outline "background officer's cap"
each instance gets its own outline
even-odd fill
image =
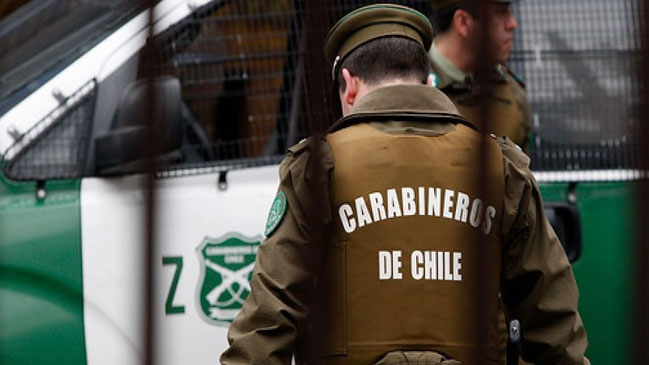
[[[431,4],[433,9],[437,9],[445,7],[455,3],[458,3],[463,0],[431,0]],[[516,2],[518,0],[489,0],[493,2],[510,3]]]
[[[432,27],[427,17],[415,10],[404,6],[392,4],[375,4],[357,9],[340,19],[330,30],[325,41],[325,56],[328,62],[333,63],[332,78],[336,76],[336,68],[351,51],[368,42],[375,39],[388,36],[400,36],[412,39],[423,45],[427,51],[432,43]]]

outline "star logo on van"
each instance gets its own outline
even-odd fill
[[[240,310],[244,301],[250,293],[250,281],[257,251],[262,237],[251,238],[235,233],[231,233],[219,238],[205,237],[197,249],[200,262],[201,274],[197,291],[197,298],[199,314],[207,323],[228,326]]]

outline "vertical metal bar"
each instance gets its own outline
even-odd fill
[[[320,193],[324,186],[326,177],[320,167],[324,142],[318,143],[326,133],[327,127],[327,116],[328,106],[326,102],[329,82],[327,76],[327,68],[323,52],[324,40],[330,24],[327,23],[331,0],[301,0],[300,8],[304,10],[303,32],[306,42],[300,42],[306,48],[302,54],[304,58],[304,82],[301,83],[303,96],[299,100],[304,102],[300,109],[307,121],[306,130],[306,135],[315,137],[311,148],[310,159],[305,172],[309,182],[308,189],[309,197],[313,202],[313,207],[326,207],[330,203],[322,200],[325,195]],[[321,260],[316,260],[309,265],[313,268],[315,281],[310,301],[310,311],[306,322],[311,331],[303,346],[308,349],[306,353],[310,356],[316,356],[316,348],[322,340],[320,336],[325,332],[319,330],[322,322],[321,318],[323,301],[318,298],[321,294],[317,285],[322,282],[322,272],[323,266]],[[323,257],[322,253],[326,250],[326,227],[321,223],[324,219],[316,209],[305,213],[311,229],[310,236],[318,252],[314,257]],[[309,363],[315,359],[300,359],[306,363]]]
[[[640,104],[637,110],[638,129],[635,134],[636,138],[635,144],[637,148],[636,155],[637,168],[645,175],[639,184],[637,204],[636,209],[638,213],[636,242],[635,247],[635,311],[631,325],[633,325],[633,338],[634,364],[649,364],[649,349],[647,345],[649,341],[649,212],[647,205],[649,201],[649,181],[646,177],[646,173],[649,169],[649,146],[646,142],[649,135],[649,3],[645,0],[639,0],[640,15],[639,20],[639,31],[640,53],[637,66],[639,85],[639,98]]]
[[[293,14],[291,18],[290,36],[288,44],[288,49],[293,51],[296,55],[292,55],[287,51],[287,69],[292,65],[295,69],[295,74],[292,78],[292,85],[293,89],[290,98],[290,110],[287,110],[288,116],[287,136],[280,151],[286,150],[290,146],[300,141],[298,137],[302,131],[299,128],[299,120],[301,116],[299,112],[304,88],[304,57],[300,56],[300,52],[306,47],[306,39],[302,27],[303,22],[301,18],[302,14],[300,4],[300,0],[293,0],[291,5]],[[291,77],[286,77],[287,81]]]
[[[492,76],[494,65],[490,60],[489,35],[490,30],[487,10],[488,0],[474,0],[470,4],[479,20],[477,24],[481,40],[476,46],[474,53],[481,62],[475,71],[474,82],[478,87],[476,91],[480,109],[478,120],[480,121],[478,127],[481,133],[479,170],[475,172],[474,178],[478,187],[478,196],[488,199],[491,192],[487,183],[488,172],[494,166],[489,166],[490,162],[488,155],[488,131],[492,130],[491,111],[490,95],[492,91]],[[486,306],[478,305],[480,311],[475,327],[475,344],[486,344],[489,334],[487,312]],[[476,264],[480,280],[488,283],[489,265],[485,260],[480,260]],[[478,241],[474,244],[478,251],[477,257],[487,257],[486,242],[486,236],[480,235]],[[486,285],[478,285],[479,290],[473,298],[478,304],[486,302]],[[479,346],[478,351],[478,365],[487,364],[486,346]]]
[[[306,98],[306,105],[307,117],[309,124],[307,127],[307,134],[322,134],[326,131],[327,125],[327,112],[329,105],[325,102],[328,98],[329,82],[324,71],[328,68],[324,59],[323,49],[324,41],[328,28],[326,20],[330,17],[323,14],[328,14],[329,4],[329,0],[304,0],[302,7],[305,12],[304,30],[307,41],[307,52],[305,53],[306,61],[304,90]]]
[[[160,140],[154,124],[154,120],[156,105],[156,95],[154,87],[155,63],[156,58],[153,39],[155,17],[154,10],[156,0],[143,0],[149,9],[147,42],[143,50],[144,64],[143,74],[147,81],[145,106],[143,105],[146,124],[145,140],[141,141],[140,145],[144,150],[146,158],[145,175],[143,190],[145,194],[145,225],[144,246],[142,254],[143,259],[144,301],[142,310],[143,348],[143,365],[152,365],[154,354],[154,333],[153,328],[154,324],[153,293],[154,287],[153,283],[155,226],[155,174],[157,170],[155,157],[159,149]]]

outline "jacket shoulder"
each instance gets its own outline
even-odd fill
[[[323,143],[324,139],[320,137],[320,138],[312,136],[303,139],[299,142],[288,149],[285,157],[282,163],[288,163],[289,161],[304,160],[308,160],[313,153],[317,153],[319,149],[324,147],[322,146],[327,143]]]
[[[496,136],[492,134],[491,136],[495,139],[499,146],[506,162],[508,162],[515,168],[524,172],[531,174],[529,171],[530,163],[530,159],[522,150],[522,149],[506,136]]]
[[[524,89],[526,85],[522,77],[517,74],[507,66],[501,63],[498,67],[499,70],[504,74],[506,79],[511,82],[514,82]]]
[[[284,175],[292,170],[294,175],[302,175],[306,177],[312,173],[312,169],[307,169],[308,166],[317,167],[326,171],[331,170],[333,166],[333,157],[329,145],[324,137],[311,136],[302,140],[298,143],[288,149],[287,153],[280,165],[280,174]]]
[[[530,158],[521,150],[519,146],[506,137],[494,137],[499,145],[502,153],[505,184],[505,198],[503,204],[503,209],[504,213],[501,233],[508,235],[513,227],[528,225],[528,217],[524,214],[520,218],[520,214],[529,210],[526,207],[530,202],[531,197],[538,188],[534,177],[530,169]]]
[[[300,141],[296,144],[290,147],[288,150],[287,154],[290,155],[294,155],[299,154],[307,150],[311,142],[309,141],[314,137],[309,137],[311,138],[305,138]]]

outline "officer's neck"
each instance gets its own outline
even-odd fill
[[[466,75],[473,75],[479,66],[479,60],[468,40],[452,30],[444,33],[440,34],[435,37],[433,47],[436,47],[438,51]]]
[[[353,107],[357,103],[368,94],[377,89],[389,86],[408,84],[423,84],[415,78],[391,78],[382,80],[376,83],[370,84],[366,83],[362,80],[357,78],[353,84],[349,83],[347,85],[347,89],[340,92],[340,98],[343,116],[349,115]]]

